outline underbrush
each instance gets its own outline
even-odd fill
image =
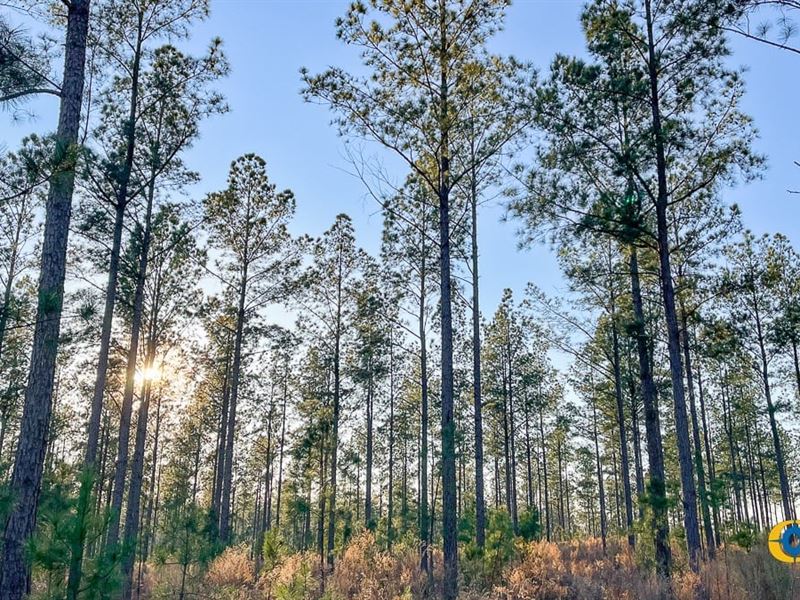
[[[559,543],[516,541],[510,551],[502,553],[507,564],[498,567],[498,552],[482,554],[465,547],[461,561],[461,597],[466,600],[668,600],[692,600],[703,597],[713,600],[779,600],[792,597],[793,590],[800,590],[800,572],[771,558],[763,545],[757,545],[750,551],[733,546],[721,548],[714,560],[703,564],[698,575],[686,569],[684,559],[676,549],[675,570],[671,586],[663,580],[622,541],[610,541],[605,553],[598,539]],[[215,559],[204,573],[189,573],[186,597],[201,597],[218,600],[409,600],[440,597],[442,556],[438,550],[432,553],[433,572],[430,576],[420,569],[417,548],[402,544],[394,546],[390,552],[377,543],[372,533],[366,532],[354,538],[337,559],[335,571],[331,572],[315,553],[277,555],[258,573],[246,547],[231,547]],[[148,598],[178,597],[175,591],[180,579],[180,571],[163,566],[147,573]]]

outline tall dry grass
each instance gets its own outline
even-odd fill
[[[763,546],[756,546],[751,552],[732,546],[720,549],[715,560],[704,564],[699,574],[690,573],[676,547],[676,569],[671,585],[661,579],[622,541],[611,541],[605,553],[598,539],[559,543],[542,542],[517,543],[515,556],[502,571],[497,584],[475,581],[461,587],[463,600],[697,600],[783,600],[800,596],[800,569],[774,561]],[[367,532],[355,537],[337,560],[334,572],[329,572],[315,554],[307,553],[280,557],[271,569],[257,574],[245,548],[230,548],[212,562],[204,574],[192,575],[192,596],[215,600],[410,600],[440,597],[442,556],[437,550],[433,555],[434,571],[430,577],[420,569],[417,548],[400,545],[388,552],[377,544],[373,535]],[[176,572],[163,570],[149,572],[148,589],[156,592],[142,597],[167,598],[166,589],[176,585]]]

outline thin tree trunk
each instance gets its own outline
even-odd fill
[[[510,434],[511,482],[511,514],[513,529],[515,534],[519,533],[518,520],[517,479],[516,454],[516,442],[515,418],[513,386],[512,368],[513,364],[511,344],[511,340],[508,338],[508,414]]]
[[[711,431],[710,431],[706,413],[704,388],[703,387],[702,370],[699,364],[696,368],[697,374],[699,398],[701,421],[703,433],[703,441],[706,459],[709,471],[709,482],[711,489],[710,494],[715,494],[715,466],[710,444]],[[712,511],[713,527],[715,538],[715,546],[719,546],[721,542],[720,531],[720,524],[718,502],[713,498],[712,505]]]
[[[327,564],[332,570],[334,566],[334,556],[336,525],[336,505],[337,483],[338,449],[341,394],[341,375],[340,371],[342,326],[343,286],[343,270],[340,256],[338,267],[337,280],[337,300],[333,365],[334,386],[333,395],[333,414],[331,448],[330,478],[331,484],[329,506],[327,552]]]
[[[139,341],[142,324],[144,305],[144,287],[147,273],[149,248],[151,233],[151,224],[155,192],[155,176],[153,175],[148,183],[145,219],[139,258],[131,324],[130,343],[127,356],[126,378],[122,401],[112,500],[112,511],[110,515],[106,546],[112,557],[118,553],[119,532],[126,477],[129,458],[128,454],[130,438],[131,418],[137,360],[139,352]]]
[[[285,447],[286,423],[286,413],[288,397],[288,386],[289,366],[287,360],[283,381],[283,389],[281,427],[281,433],[279,451],[279,463],[278,484],[276,504],[276,516],[275,523],[277,529],[280,525],[282,488],[283,478],[284,449]]]
[[[680,340],[671,265],[667,219],[668,191],[666,154],[661,119],[658,62],[656,55],[652,7],[652,0],[645,0],[648,55],[648,66],[650,85],[653,132],[656,152],[656,167],[658,183],[658,195],[656,203],[656,216],[658,251],[661,284],[667,331],[668,349],[674,405],[674,415],[681,480],[684,523],[690,567],[696,572],[699,568],[700,540],[697,511],[697,501],[687,419],[682,361],[680,351]]]
[[[87,444],[84,459],[84,475],[81,480],[78,501],[76,531],[73,535],[73,542],[67,587],[67,600],[75,600],[78,596],[82,574],[82,563],[87,527],[86,521],[91,493],[96,475],[94,471],[107,376],[114,309],[116,300],[124,216],[128,200],[128,191],[133,163],[136,138],[135,122],[138,102],[142,44],[143,13],[138,11],[137,38],[131,72],[131,90],[127,122],[125,126],[125,157],[119,177],[114,206],[115,214],[103,317],[101,329],[100,344],[96,375],[87,433]]]
[[[510,447],[509,413],[508,400],[508,382],[505,368],[505,364],[502,367],[502,396],[503,402],[502,406],[503,434],[504,470],[505,495],[506,511],[510,518],[512,514],[512,486],[511,479],[512,475]]]
[[[319,460],[320,476],[320,484],[318,506],[317,548],[321,566],[324,567],[325,555],[324,539],[325,527],[325,511],[327,491],[327,427],[326,425],[320,445],[320,456]]]
[[[159,395],[156,405],[156,417],[153,446],[153,450],[150,477],[150,495],[146,511],[145,526],[145,537],[142,554],[142,560],[145,561],[149,558],[153,537],[153,530],[155,523],[154,517],[155,507],[155,500],[158,483],[157,479],[160,474],[160,470],[158,469],[160,430],[162,414],[161,411],[161,399]]]
[[[224,372],[222,386],[222,405],[221,405],[214,471],[214,479],[212,499],[212,514],[214,519],[215,533],[218,537],[220,531],[221,503],[225,464],[225,454],[227,446],[227,430],[230,396],[230,365],[231,353],[230,342],[226,340]]]
[[[611,304],[610,316],[611,320],[613,363],[614,389],[616,403],[617,423],[619,438],[621,465],[621,472],[624,500],[626,533],[629,546],[633,547],[635,543],[635,537],[633,531],[633,510],[630,477],[630,463],[629,459],[627,434],[625,422],[624,404],[622,390],[619,339],[616,321],[616,298],[613,288],[613,281],[609,282],[611,291],[610,298]]]
[[[420,552],[421,568],[430,574],[429,564],[428,509],[427,487],[428,471],[428,402],[427,344],[425,322],[426,293],[426,282],[427,272],[425,238],[424,232],[420,237],[421,245],[419,325],[420,347],[421,419],[420,448],[419,525]]]
[[[131,472],[123,541],[124,550],[122,563],[123,571],[123,599],[129,600],[131,596],[132,570],[135,558],[135,552],[139,521],[140,505],[144,467],[144,459],[147,431],[147,426],[152,388],[151,381],[146,379],[142,384],[141,401],[137,418],[137,424],[133,458],[131,465]],[[152,365],[154,354],[152,337],[149,345],[146,362],[147,366]]]
[[[791,502],[791,494],[785,464],[782,445],[779,434],[775,414],[777,410],[772,399],[764,337],[757,301],[755,307],[756,330],[760,353],[761,371],[767,408],[775,455],[775,460],[779,478],[784,519],[789,520],[794,518],[794,511]]]
[[[373,390],[372,375],[370,371],[367,391],[366,408],[367,415],[366,424],[366,466],[365,479],[364,518],[365,526],[368,530],[371,526],[372,516],[372,484],[373,450]]]
[[[441,462],[442,484],[442,524],[444,565],[443,588],[442,593],[444,600],[455,600],[458,594],[458,563],[456,505],[454,394],[453,369],[453,334],[451,296],[450,217],[450,146],[448,121],[450,117],[449,82],[449,66],[446,55],[449,42],[447,34],[447,9],[445,0],[439,0],[440,50],[439,122],[441,137],[439,164],[439,226],[440,272],[441,376]]]
[[[663,577],[671,577],[671,549],[669,543],[669,528],[662,441],[657,401],[657,394],[653,376],[645,324],[638,264],[638,256],[636,247],[631,245],[629,260],[632,303],[634,311],[634,333],[636,338],[641,390],[644,410],[646,441],[649,466],[647,489],[652,511],[651,524],[654,540],[657,572]]]
[[[546,442],[545,441],[543,413],[543,409],[539,408],[539,427],[540,431],[543,473],[544,497],[544,503],[546,527],[546,540],[551,542],[551,523],[549,497],[549,489],[547,467]]]
[[[393,508],[394,504],[393,500],[394,462],[394,446],[395,442],[394,423],[394,417],[395,387],[394,378],[395,374],[394,369],[394,350],[393,333],[390,329],[389,340],[389,436],[388,461],[388,489],[387,493],[388,497],[387,518],[387,549],[391,550],[393,534]]]
[[[681,306],[682,325],[683,333],[682,339],[686,374],[686,380],[689,398],[690,413],[692,428],[695,465],[697,472],[697,476],[706,546],[709,559],[713,559],[715,554],[715,542],[709,506],[705,480],[705,471],[702,454],[703,450],[701,440],[694,391],[694,376],[692,367],[688,325],[685,307]]]
[[[527,509],[530,510],[534,504],[533,480],[532,471],[532,456],[531,449],[529,404],[526,397],[525,405],[525,437],[526,453],[527,497]]]
[[[605,554],[607,550],[607,532],[606,509],[606,502],[602,468],[598,439],[597,416],[596,403],[592,400],[593,430],[593,434],[595,450],[596,468],[599,495],[600,527],[603,552]]]
[[[231,365],[230,386],[227,429],[225,443],[225,456],[220,504],[220,540],[224,543],[231,542],[231,504],[235,429],[236,423],[236,415],[241,369],[243,336],[246,318],[245,307],[248,283],[248,275],[249,261],[246,255],[242,265],[242,273],[240,278],[232,364]],[[244,248],[249,248],[249,233],[244,242]]]
[[[483,457],[482,393],[481,388],[481,350],[479,290],[479,279],[477,203],[478,199],[475,162],[474,157],[474,136],[471,140],[472,165],[471,180],[471,255],[472,277],[472,315],[473,389],[474,425],[475,496],[476,526],[476,543],[479,548],[483,548],[485,544],[485,536],[486,520],[484,490]]]

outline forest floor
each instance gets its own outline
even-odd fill
[[[676,547],[672,586],[656,577],[645,556],[628,548],[623,541],[610,541],[605,554],[598,538],[562,543],[535,542],[515,544],[511,553],[487,552],[482,559],[464,553],[460,559],[460,598],[467,600],[599,600],[604,599],[647,600],[694,600],[700,598],[711,600],[788,600],[800,593],[800,566],[779,563],[770,556],[763,542],[748,550],[731,545],[719,549],[714,560],[705,562],[697,575],[687,569],[685,558]],[[276,558],[272,566],[258,569],[245,548],[230,548],[203,569],[189,568],[183,597],[227,600],[410,600],[441,597],[441,553],[433,551],[434,570],[431,579],[419,569],[419,560],[415,549],[397,544],[390,553],[379,547],[370,533],[355,538],[340,556],[333,573],[325,573],[316,554],[293,554]],[[179,565],[150,565],[143,580],[141,599],[179,598],[183,568]]]

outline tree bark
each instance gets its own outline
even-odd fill
[[[280,526],[282,486],[283,480],[283,468],[286,428],[286,413],[288,397],[288,388],[289,366],[287,360],[283,381],[283,389],[280,444],[279,449],[279,464],[278,483],[276,503],[276,517],[275,522],[276,528]]]
[[[152,382],[146,378],[142,385],[141,401],[137,417],[137,423],[133,457],[131,465],[131,471],[123,540],[123,587],[122,591],[124,600],[129,600],[132,592],[132,571],[136,554],[135,550],[137,542],[144,469],[144,460],[149,412],[149,408],[152,392]],[[155,351],[151,337],[145,365],[152,365]]]
[[[607,531],[606,508],[606,501],[601,460],[599,448],[598,436],[596,404],[593,399],[592,404],[593,426],[593,434],[595,450],[596,466],[596,472],[598,484],[600,520],[600,528],[603,551],[606,555],[607,547]]]
[[[439,164],[439,222],[440,278],[441,364],[441,461],[442,485],[442,523],[444,566],[443,587],[442,593],[444,600],[455,600],[458,594],[458,570],[456,502],[455,442],[453,362],[453,332],[451,298],[450,207],[450,147],[448,122],[450,110],[447,50],[449,40],[447,34],[447,10],[445,0],[440,0],[440,87],[439,110],[441,141]]]
[[[339,427],[341,405],[341,348],[342,326],[343,284],[343,268],[340,256],[338,267],[336,318],[334,337],[333,377],[334,377],[332,430],[331,449],[330,480],[331,485],[329,505],[327,552],[327,563],[331,570],[334,566],[334,558],[336,523],[336,505]]]
[[[420,236],[421,252],[420,277],[419,335],[420,339],[420,375],[421,397],[420,470],[419,526],[420,554],[421,568],[430,574],[429,564],[428,509],[428,406],[429,402],[428,393],[426,322],[426,283],[427,271],[425,235],[423,231]],[[423,204],[422,213],[424,219],[425,208]]]
[[[539,424],[541,445],[543,472],[544,500],[544,507],[546,526],[546,540],[551,542],[551,523],[549,497],[549,488],[547,466],[546,441],[544,430],[543,409],[539,408]]]
[[[658,183],[658,193],[656,203],[656,216],[658,253],[662,294],[667,330],[668,349],[674,405],[674,414],[681,479],[683,513],[690,567],[695,572],[699,570],[699,556],[701,548],[697,512],[697,498],[689,437],[678,323],[672,274],[667,221],[668,189],[666,156],[661,118],[658,66],[656,54],[652,8],[652,0],[645,0],[648,55],[647,63],[649,75],[653,131],[656,153],[656,167]]]
[[[485,510],[484,485],[483,431],[482,416],[480,306],[479,285],[479,279],[477,203],[478,199],[474,153],[474,138],[471,138],[471,157],[472,161],[471,184],[471,255],[472,277],[472,318],[473,386],[474,426],[475,495],[476,527],[476,544],[479,548],[483,548],[485,544],[486,515]]]
[[[644,410],[646,442],[649,466],[649,474],[647,486],[647,492],[652,511],[651,526],[653,532],[657,571],[660,576],[667,578],[671,576],[671,549],[669,543],[669,528],[662,441],[657,401],[657,394],[652,372],[641,292],[637,250],[635,246],[631,246],[629,259],[632,303],[634,311],[634,326],[639,364],[639,371]]]
[[[610,297],[611,305],[610,316],[611,320],[613,363],[614,391],[616,402],[616,411],[620,450],[622,486],[623,488],[627,542],[632,548],[635,544],[635,537],[633,531],[633,513],[627,433],[625,422],[624,404],[622,390],[619,339],[616,321],[616,298],[613,288],[613,281],[609,282],[611,292]]]
[[[230,363],[232,351],[229,340],[226,341],[224,371],[222,385],[222,401],[220,414],[214,473],[214,479],[211,508],[213,515],[216,535],[219,536],[220,526],[222,492],[224,476],[225,460],[225,454],[227,447],[227,433],[230,393]]]
[[[118,552],[119,531],[129,457],[130,429],[136,369],[144,306],[144,287],[147,274],[149,249],[152,230],[151,225],[155,192],[155,174],[148,181],[147,197],[143,232],[138,265],[131,324],[130,343],[127,355],[126,380],[123,395],[118,436],[117,457],[115,466],[113,490],[106,546],[113,558]]]
[[[715,556],[715,542],[709,506],[705,480],[705,471],[702,454],[703,450],[701,440],[694,391],[694,382],[689,339],[688,322],[685,308],[681,305],[682,328],[683,334],[682,339],[685,365],[686,369],[686,380],[689,398],[690,413],[692,429],[695,467],[697,471],[697,478],[707,553],[709,560]]]
[[[388,487],[387,494],[388,498],[387,515],[387,550],[391,550],[393,538],[393,522],[394,492],[393,488],[394,478],[394,446],[395,442],[394,421],[395,386],[394,379],[394,348],[393,333],[390,329],[389,338],[389,431],[388,464]]]
[[[240,378],[242,355],[243,334],[246,318],[245,308],[248,280],[248,260],[245,256],[242,266],[242,273],[239,288],[235,334],[234,339],[233,358],[231,366],[230,387],[225,450],[225,458],[223,470],[222,489],[220,501],[220,540],[224,543],[231,542],[231,531],[230,524],[233,469],[234,445],[237,406]],[[249,243],[249,238],[245,242],[245,248]]]
[[[63,300],[67,244],[75,177],[75,171],[84,82],[85,60],[90,0],[73,0],[68,4],[64,68],[58,126],[56,136],[55,162],[62,166],[52,177],[46,205],[38,294],[38,302],[29,373],[19,437],[9,490],[13,499],[13,505],[4,523],[2,559],[0,569],[0,600],[20,600],[30,589],[30,571],[25,559],[25,547],[35,527],[46,443],[52,408],[52,396]]]
[[[711,449],[710,442],[711,433],[707,417],[705,403],[705,398],[702,375],[702,370],[698,365],[697,374],[701,421],[703,432],[703,440],[706,459],[709,471],[709,481],[711,488],[711,494],[715,494],[715,478],[716,480],[715,465]],[[714,501],[712,504],[712,515],[714,527],[715,543],[717,547],[721,544],[719,511],[718,502]]]
[[[789,520],[794,518],[794,512],[791,500],[791,494],[785,464],[782,445],[779,434],[775,414],[777,410],[772,399],[769,377],[767,356],[763,330],[757,301],[754,301],[757,339],[758,339],[761,373],[765,396],[776,462],[779,478],[784,519]]]
[[[366,432],[366,462],[365,483],[364,516],[365,528],[370,529],[372,518],[372,481],[373,459],[373,390],[372,375],[370,371],[368,384],[366,408],[367,413]]]

